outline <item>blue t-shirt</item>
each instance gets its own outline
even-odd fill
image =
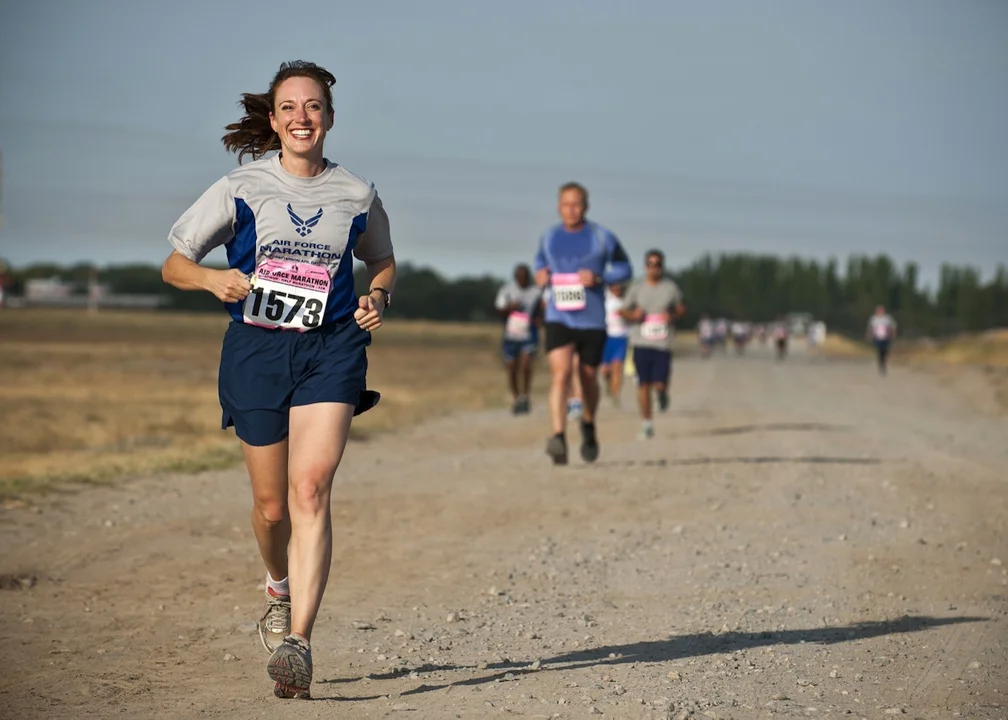
[[[628,257],[618,238],[610,231],[597,223],[587,222],[582,228],[573,232],[567,230],[561,223],[550,228],[543,234],[534,262],[535,271],[548,267],[555,281],[557,275],[573,275],[583,268],[603,278],[603,284],[584,289],[583,308],[570,310],[558,309],[556,303],[557,288],[551,288],[544,318],[547,323],[560,323],[574,329],[606,329],[604,297],[604,286],[624,282],[632,278],[632,268]],[[568,304],[581,304],[577,301]]]

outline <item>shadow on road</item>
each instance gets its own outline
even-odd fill
[[[875,465],[883,463],[881,458],[863,457],[799,456],[795,457],[775,456],[728,456],[724,457],[664,458],[635,460],[603,461],[596,462],[590,467],[605,468],[654,467],[729,464],[808,464]]]
[[[570,670],[595,666],[601,667],[637,663],[655,663],[776,645],[819,644],[828,645],[925,630],[948,625],[986,621],[988,618],[970,616],[941,618],[925,616],[905,616],[896,620],[862,622],[840,627],[757,632],[700,633],[670,637],[663,639],[585,649],[541,659],[539,669],[534,671],[530,664],[511,661],[487,664],[486,670],[491,671],[478,676],[439,684],[426,684],[398,693],[402,697],[455,687],[475,686],[497,681],[511,680],[521,675],[542,672]],[[426,665],[415,669],[419,673],[475,670],[474,666],[442,665]],[[384,693],[380,695],[355,697],[345,696],[316,699],[336,701],[363,701],[385,697]],[[402,672],[368,675],[373,680],[403,678]],[[354,682],[346,679],[320,680],[317,684]]]
[[[757,432],[792,431],[840,431],[848,429],[847,426],[814,422],[797,422],[783,423],[774,423],[754,424],[705,429],[684,433],[677,433],[675,437],[697,437],[735,435]]]

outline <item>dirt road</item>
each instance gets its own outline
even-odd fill
[[[600,422],[601,458],[594,466],[551,467],[543,452],[545,420],[541,401],[528,419],[495,412],[460,415],[349,448],[334,494],[335,565],[314,640],[314,701],[276,701],[264,669],[266,657],[254,633],[263,574],[249,526],[250,499],[242,471],[136,480],[117,487],[59,496],[42,507],[0,513],[2,644],[7,670],[0,679],[0,716],[14,718],[173,718],[538,717],[711,718],[825,717],[1008,718],[1008,420],[987,411],[976,389],[940,386],[923,374],[897,369],[881,380],[868,363],[793,357],[781,366],[759,352],[746,358],[686,359],[677,363],[672,406],[651,442],[638,442],[629,389],[621,411],[604,404]]]

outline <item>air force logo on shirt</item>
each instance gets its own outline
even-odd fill
[[[319,222],[323,214],[323,209],[320,207],[316,214],[306,220],[302,220],[294,211],[289,202],[286,208],[291,220],[295,227],[297,233],[303,238],[312,233],[312,228]]]

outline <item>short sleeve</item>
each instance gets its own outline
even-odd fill
[[[367,264],[379,262],[393,256],[393,247],[391,239],[389,220],[379,196],[375,193],[367,215],[367,222],[365,231],[359,237],[353,253],[357,259]]]
[[[496,296],[494,306],[498,310],[503,310],[508,306],[509,302],[508,294],[509,286],[504,284],[499,290]]]
[[[623,308],[627,310],[635,309],[638,303],[637,295],[638,296],[638,286],[635,282],[629,288],[626,293]]]
[[[199,262],[215,248],[225,244],[233,238],[236,208],[229,180],[226,175],[209,187],[180,217],[171,228],[168,238],[170,244],[182,255],[195,262]]]

